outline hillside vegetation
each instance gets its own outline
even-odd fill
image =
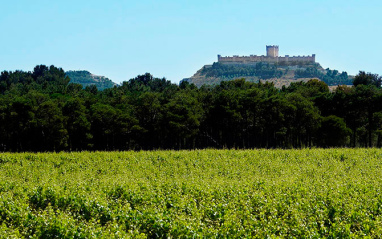
[[[67,71],[66,74],[70,79],[70,83],[72,83],[81,84],[84,88],[87,86],[95,85],[96,86],[98,90],[103,90],[105,89],[114,87],[116,84],[109,79],[103,76],[100,76],[94,75],[87,71]]]
[[[323,69],[318,63],[314,63],[278,64],[260,62],[255,64],[234,64],[214,63],[211,65],[206,65],[190,78],[185,79],[183,80],[194,84],[199,87],[205,84],[208,85],[214,85],[218,84],[222,81],[225,81],[243,78],[250,82],[259,82],[259,80],[274,82],[277,87],[287,86],[293,82],[302,81],[306,81],[313,78],[323,80],[328,86],[351,85],[354,78],[349,76],[346,72],[339,73],[337,70]]]
[[[382,232],[382,149],[307,149],[303,150],[232,150],[108,152],[0,154],[0,238],[214,238],[344,238],[359,237],[382,238]]]

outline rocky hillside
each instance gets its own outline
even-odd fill
[[[345,85],[352,85],[353,77],[344,72],[341,73],[336,70],[323,69],[319,63],[291,64],[287,65],[275,64],[263,62],[248,64],[230,64],[214,63],[211,65],[205,65],[191,77],[183,80],[194,84],[199,87],[203,85],[211,85],[218,84],[222,81],[226,81],[240,78],[244,78],[248,81],[254,82],[263,81],[267,81],[274,82],[276,87],[288,86],[291,82],[300,81],[306,81],[313,78],[322,80],[323,81],[330,86]]]
[[[76,83],[80,84],[84,87],[91,85],[96,85],[98,90],[102,90],[113,87],[117,84],[108,79],[107,77],[103,76],[94,75],[87,71],[67,71],[66,74],[70,79],[71,84],[72,83]]]

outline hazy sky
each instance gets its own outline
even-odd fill
[[[120,0],[75,0],[44,0],[0,0],[0,71],[17,69],[30,71],[38,64],[54,65],[67,70],[88,70],[94,74],[103,75],[118,83],[148,72],[157,77],[165,77],[175,83],[184,78],[191,76],[204,65],[217,61],[217,53],[224,56],[235,55],[265,54],[265,45],[280,45],[280,55],[307,55],[316,54],[316,60],[325,68],[329,67],[352,74],[357,74],[359,70],[381,74],[382,40],[382,0],[275,0],[271,1],[217,0],[155,0],[124,1]]]

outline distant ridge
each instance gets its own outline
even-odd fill
[[[106,77],[104,76],[100,76],[92,74],[88,71],[84,70],[80,70],[78,71],[67,71],[66,74],[70,79],[71,84],[72,83],[76,83],[81,84],[84,88],[87,86],[94,85],[96,86],[98,90],[102,90],[113,87],[117,84],[112,81]]]

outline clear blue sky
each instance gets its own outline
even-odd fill
[[[43,0],[2,0],[0,11],[0,71],[17,69],[30,71],[38,64],[54,65],[67,70],[88,70],[95,74],[106,76],[118,83],[148,72],[157,77],[165,77],[175,83],[192,75],[205,64],[210,64],[217,60],[217,53],[224,56],[235,55],[265,54],[265,45],[280,45],[280,55],[307,55],[316,54],[316,59],[325,68],[329,67],[357,75],[359,70],[381,74],[382,40],[382,0],[275,0],[271,1],[217,0],[172,0],[144,0],[134,1],[110,0],[106,1],[94,0],[90,1],[78,0],[53,1]]]

